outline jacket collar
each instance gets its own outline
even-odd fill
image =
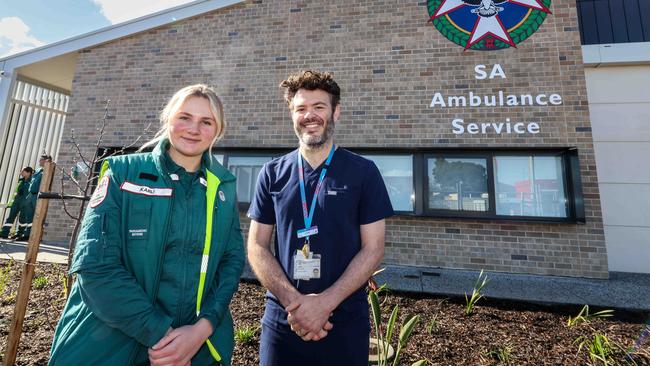
[[[235,181],[235,176],[226,168],[216,161],[216,158],[210,156],[210,152],[209,150],[203,153],[201,163],[201,170],[208,170],[213,174],[222,182]],[[164,156],[169,147],[169,140],[164,137],[156,146],[152,152],[152,155],[157,169],[161,175],[164,175],[167,170],[165,167]]]

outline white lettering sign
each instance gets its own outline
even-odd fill
[[[532,106],[546,106],[550,104],[557,105],[562,105],[562,97],[558,94],[554,94],[548,95],[543,93],[539,94],[507,94],[500,90],[497,94],[485,95],[476,94],[471,90],[467,96],[463,95],[449,96],[445,97],[442,93],[436,92],[431,100],[430,107],[434,108],[438,107],[442,108],[461,107],[479,107],[483,106],[490,107]]]
[[[482,64],[480,64],[475,66],[475,78],[481,80],[488,78],[493,79],[498,76],[506,80],[506,76],[504,71],[500,64],[496,64],[493,66],[489,76],[485,70],[487,66]]]
[[[493,133],[498,135],[501,134],[527,134],[525,133],[536,134],[540,132],[539,124],[535,122],[518,122],[512,123],[508,117],[505,122],[490,122],[468,123],[466,125],[464,119],[457,118],[452,121],[452,132],[458,135],[466,133],[473,134],[488,134]]]

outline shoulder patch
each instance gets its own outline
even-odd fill
[[[107,195],[110,178],[109,175],[104,175],[100,181],[91,198],[89,204],[91,208],[95,208],[101,204],[104,200]]]

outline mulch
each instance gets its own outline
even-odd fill
[[[465,315],[465,300],[460,298],[447,298],[430,295],[390,292],[381,296],[384,325],[394,306],[399,306],[398,325],[405,322],[409,316],[418,315],[420,319],[410,339],[402,351],[401,365],[409,365],[424,358],[431,365],[602,365],[601,361],[592,361],[586,348],[579,351],[580,339],[592,339],[596,333],[604,335],[609,341],[613,349],[609,365],[650,365],[650,339],[641,339],[648,322],[650,314],[617,310],[612,318],[595,318],[571,327],[567,326],[568,317],[578,315],[581,307],[565,306],[546,306],[527,303],[481,299],[471,315]],[[64,267],[56,264],[38,264],[28,306],[16,366],[46,365],[56,323],[65,303],[63,284]],[[264,289],[256,283],[242,282],[231,304],[236,330],[238,334],[232,365],[241,366],[258,365],[259,322],[264,309]],[[22,266],[16,263],[0,260],[0,353],[4,353]],[[398,330],[391,344],[396,347]],[[592,313],[603,309],[589,309]]]

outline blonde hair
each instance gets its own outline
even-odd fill
[[[183,88],[177,91],[169,100],[161,112],[159,118],[161,126],[154,136],[154,138],[142,145],[138,150],[141,151],[149,147],[157,144],[165,138],[169,139],[169,123],[171,118],[188,98],[193,97],[201,97],[207,99],[209,103],[210,109],[217,125],[217,133],[211,145],[223,137],[226,129],[226,122],[224,118],[223,106],[220,99],[213,88],[205,84],[194,84]]]

